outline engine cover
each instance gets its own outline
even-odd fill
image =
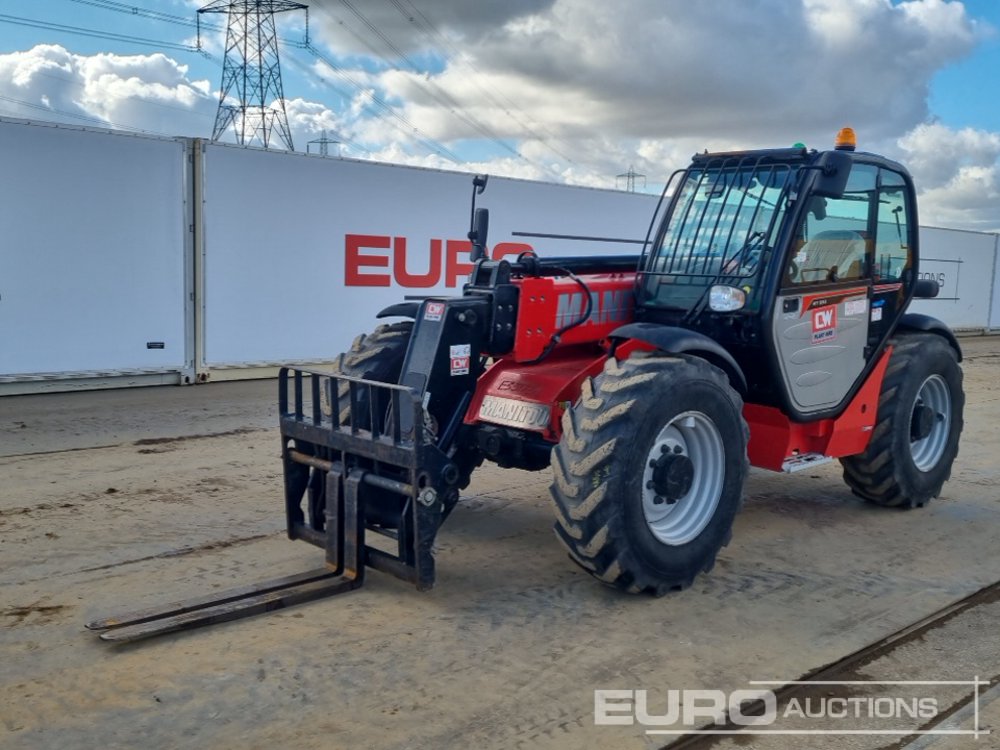
[[[559,331],[581,319],[587,307],[586,295],[580,285],[569,276],[555,277],[529,277],[512,281],[521,287],[513,356],[517,362],[528,362],[542,354]],[[589,290],[591,305],[590,313],[585,322],[566,331],[560,338],[560,345],[600,341],[617,328],[633,319],[634,311],[634,273],[587,274],[582,278]]]

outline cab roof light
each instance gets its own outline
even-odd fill
[[[835,145],[835,150],[855,151],[857,143],[856,139],[856,135],[853,129],[849,127],[843,127],[838,133],[836,138]]]

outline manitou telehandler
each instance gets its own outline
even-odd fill
[[[834,150],[781,149],[698,155],[667,182],[639,256],[490,259],[485,255],[488,214],[474,204],[487,179],[473,181],[473,271],[460,297],[404,302],[383,310],[378,317],[403,318],[358,338],[330,372],[287,367],[280,375],[280,419],[288,535],[325,549],[326,567],[310,573],[90,624],[109,640],[128,640],[259,612],[359,587],[369,566],[430,589],[434,581],[433,540],[482,460],[537,471],[551,465],[555,534],[575,562],[604,583],[629,592],[661,593],[687,587],[699,573],[710,570],[740,508],[748,465],[789,473],[839,458],[848,488],[867,502],[901,508],[920,506],[940,493],[957,453],[964,402],[959,344],[943,322],[906,311],[913,297],[935,297],[937,282],[920,279],[917,210],[912,179],[901,164],[854,149],[853,131],[843,130]]]

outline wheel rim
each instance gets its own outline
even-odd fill
[[[725,450],[721,434],[712,420],[704,413],[691,411],[677,415],[660,430],[645,460],[642,482],[642,499],[644,516],[649,530],[662,543],[673,546],[685,544],[698,536],[710,522],[719,503],[725,475]],[[675,498],[663,493],[664,456],[685,458],[689,461],[673,473],[682,475],[689,484],[681,485],[684,492]]]
[[[935,467],[945,452],[950,431],[951,413],[951,395],[947,384],[942,376],[935,374],[928,377],[920,387],[911,412],[911,434],[913,429],[912,424],[922,410],[929,409],[933,419],[926,436],[916,439],[911,435],[910,451],[914,463],[918,470],[926,473]]]

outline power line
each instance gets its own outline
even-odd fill
[[[131,126],[118,124],[99,118],[54,108],[3,95],[0,95],[0,100],[14,103],[20,106],[49,113],[55,113],[67,117],[93,123],[106,128],[111,128],[167,137],[173,137],[168,134],[157,131]]]
[[[191,28],[197,28],[197,21],[186,17],[143,8],[114,0],[68,0],[76,3],[118,12],[132,16],[146,18],[172,24],[184,26]],[[222,31],[224,27],[203,21],[202,26],[211,30]]]
[[[60,24],[4,14],[0,14],[0,22],[40,29],[51,30],[88,37],[104,39],[126,43],[174,50],[179,51],[201,53],[196,47],[158,40],[85,28],[73,25]]]
[[[193,109],[187,108],[153,100],[130,92],[129,97],[129,101],[137,100],[150,105],[175,110],[202,117],[213,117],[213,115],[205,112],[199,112]],[[50,73],[37,70],[34,74],[61,81],[81,89],[87,89],[84,83]]]
[[[558,139],[552,132],[536,121],[537,128],[514,114],[511,109],[519,110],[519,106],[498,90],[495,97],[478,79],[483,74],[474,66],[465,53],[453,45],[448,39],[418,7],[410,0],[403,0],[412,9],[413,15],[403,7],[401,0],[389,0],[401,15],[421,31],[429,40],[436,41],[439,46],[451,52],[452,59],[467,67],[474,75],[469,79],[495,107],[501,110],[544,146],[561,158],[571,164],[577,164],[574,160],[554,146],[538,133],[536,129],[541,129],[549,138]],[[524,113],[530,121],[530,116]],[[500,99],[504,100],[506,104],[502,103]]]
[[[181,51],[198,53],[212,60],[213,56],[192,46],[135,36],[86,28],[74,25],[63,24],[4,14],[0,14],[0,22],[82,36],[105,39],[145,46],[159,47]],[[169,133],[112,122],[103,118],[85,115],[10,97],[4,96],[3,100],[17,104],[18,106],[74,119],[116,129],[168,137],[172,137]],[[152,105],[174,109],[203,116],[205,114],[160,102],[156,102],[137,95],[130,95],[129,100],[137,100]],[[83,83],[41,71],[36,71],[39,75],[60,80],[81,88],[85,87]],[[96,4],[100,0],[86,0],[86,4]]]
[[[441,143],[428,136],[383,99],[373,94],[368,87],[354,79],[312,45],[307,38],[304,42],[281,38],[281,42],[288,46],[306,51],[368,98],[361,106],[368,113],[387,122],[409,138],[414,140],[428,150],[459,165],[464,161]],[[14,24],[115,41],[187,52],[196,52],[211,60],[217,59],[201,47],[181,44],[131,35],[107,32],[70,25],[0,14],[0,21]],[[114,0],[69,0],[88,6],[197,29],[198,23],[182,16],[147,9]],[[442,95],[451,99],[450,103],[428,91],[436,100],[479,132],[519,158],[532,162],[480,124],[476,124],[470,117],[455,111],[456,101],[442,90]],[[353,6],[344,0],[351,10],[370,26],[371,30],[418,73],[420,69]],[[536,139],[568,161],[573,161],[549,145],[536,135]],[[321,78],[322,82],[350,100],[350,96]],[[211,30],[221,31],[223,27],[208,23],[202,23]],[[368,153],[360,144],[344,138],[345,142]],[[426,16],[409,3],[430,27],[434,28]],[[383,55],[367,44],[377,56],[388,62]],[[160,106],[171,106],[155,102],[148,102]],[[444,41],[443,36],[434,29],[435,33]],[[546,166],[539,167],[553,174]],[[325,13],[323,6],[315,6]],[[352,29],[348,30],[360,39]],[[507,114],[513,116],[508,110],[504,109]]]
[[[105,10],[135,16],[151,20],[171,23],[196,29],[203,28],[219,32],[225,31],[223,26],[201,20],[198,16],[195,20],[185,17],[141,8],[114,0],[71,0],[69,1]],[[312,77],[318,77],[321,83],[350,101],[350,94],[334,87],[331,83],[322,77],[316,76],[316,72],[298,62],[294,57],[290,57],[291,62]],[[307,40],[301,41],[280,37],[280,42],[288,47],[311,51]],[[337,134],[341,141],[362,153],[370,155],[370,151],[359,143],[341,134]],[[218,62],[217,58],[200,47],[195,50],[210,60]],[[374,116],[381,118],[381,115],[366,108]],[[359,90],[364,90],[363,86],[356,84]],[[202,113],[196,113],[202,116],[209,116]],[[404,132],[409,137],[413,137],[408,133]],[[161,103],[160,106],[170,106]]]
[[[316,74],[316,72],[300,61],[293,54],[286,54],[285,59],[308,75],[317,79],[320,83],[348,101],[350,100],[350,94],[334,85],[323,77]],[[342,133],[336,133],[339,140],[344,144],[356,149],[364,154],[371,155],[371,152],[357,141],[352,140]]]
[[[142,8],[113,0],[68,0],[68,1],[90,6],[104,10],[112,11],[137,17],[179,25],[195,29],[207,29],[211,31],[224,32],[226,27],[202,20],[198,17],[194,20],[186,17]],[[308,41],[308,28],[305,41],[300,41],[279,36],[279,41],[283,44],[303,49]],[[211,57],[200,45],[196,45],[196,49],[207,57]]]
[[[400,123],[390,122],[392,126],[408,137],[416,141],[430,151],[451,161],[457,165],[461,164],[462,160],[445,146],[426,135],[384,100],[377,96],[361,83],[356,80],[310,44],[306,50],[337,75],[348,82],[360,92],[367,96],[367,101],[361,105],[365,110],[373,113],[368,102],[379,108],[385,115]]]
[[[519,159],[544,171],[550,171],[542,165],[536,164],[498,136],[498,134],[472,115],[461,111],[461,105],[447,92],[433,81],[422,82],[417,79],[412,79],[412,83],[427,93],[430,97],[473,130]],[[401,61],[405,63],[411,70],[419,75],[421,71],[419,66],[349,0],[341,0],[342,4]],[[391,68],[394,64],[382,54],[366,43],[369,48]],[[345,26],[357,38],[361,38],[352,30]],[[319,6],[322,12],[328,13],[323,7]]]
[[[370,88],[357,81],[345,71],[320,52],[316,47],[310,44],[307,50],[340,77],[348,82],[367,98],[387,116],[401,123],[405,129],[392,122],[390,124],[409,138],[417,142],[431,152],[443,156],[457,165],[461,164],[463,160],[440,142],[425,134],[387,102],[374,94]],[[321,6],[316,7],[332,20],[336,20]],[[381,117],[365,104],[366,111]],[[375,54],[379,54],[375,49],[370,47]]]

